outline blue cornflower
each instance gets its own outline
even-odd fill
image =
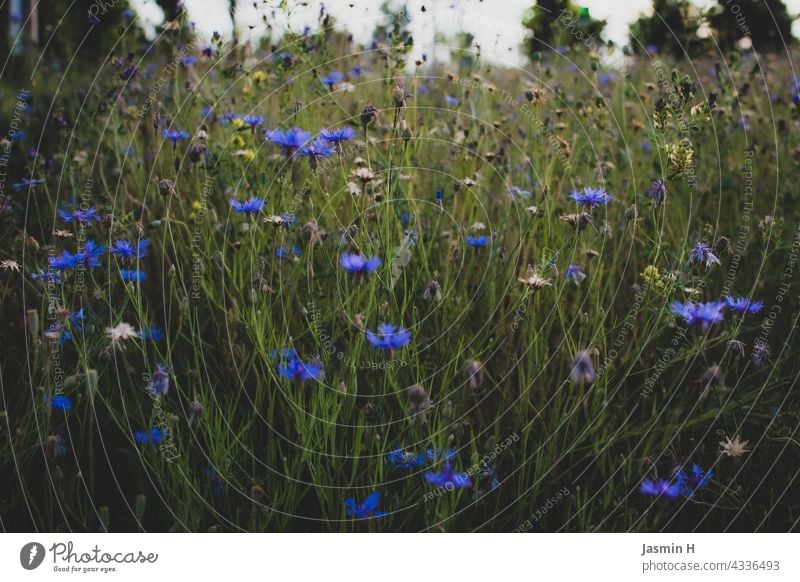
[[[327,142],[321,139],[317,139],[301,147],[300,147],[296,155],[299,157],[308,157],[312,168],[316,167],[320,159],[331,157],[336,151],[336,149],[328,145]]]
[[[568,266],[565,274],[566,280],[572,282],[576,285],[580,285],[581,282],[586,278],[586,274],[584,273],[579,265],[573,263]]]
[[[225,112],[219,119],[219,124],[225,125],[229,123],[235,119],[242,117],[240,115],[234,112]]]
[[[48,263],[51,269],[66,270],[70,270],[75,268],[79,262],[78,257],[68,251],[63,251],[61,255],[48,258]]]
[[[293,226],[297,224],[297,218],[295,214],[291,213],[282,213],[280,216],[283,221],[283,226],[289,227]]]
[[[113,242],[110,252],[112,254],[117,255],[124,259],[143,258],[147,255],[147,249],[150,244],[149,240],[141,239],[137,244],[124,240],[118,240]]]
[[[214,467],[209,465],[203,472],[204,476],[208,478],[211,490],[212,495],[216,497],[220,496],[222,492],[222,482]]]
[[[153,427],[148,431],[138,431],[133,435],[138,444],[147,444],[151,443],[156,445],[166,438],[169,438],[170,433],[169,429],[162,430],[158,427]]]
[[[681,485],[681,493],[686,496],[690,497],[701,488],[707,485],[713,475],[712,470],[704,471],[698,464],[693,464],[691,474],[687,474],[685,470],[681,469],[678,473],[676,482]]]
[[[352,75],[355,77],[359,77],[363,74],[363,70],[361,66],[360,65],[356,65],[351,68],[350,73]]]
[[[265,137],[267,140],[283,149],[287,156],[292,154],[301,147],[305,145],[310,141],[311,133],[299,128],[293,128],[285,131],[277,130],[273,130],[265,132]]]
[[[489,237],[485,235],[475,236],[471,235],[467,235],[466,240],[467,244],[475,248],[480,248],[488,246],[490,241]]]
[[[407,345],[411,339],[411,332],[403,328],[398,329],[395,325],[388,323],[383,323],[378,326],[377,333],[367,330],[366,333],[366,338],[373,348],[388,350],[401,348]]]
[[[376,511],[381,499],[381,492],[374,492],[363,501],[365,502],[358,504],[353,498],[349,498],[344,501],[345,512],[349,516],[363,519],[373,517],[382,517],[386,513]]]
[[[63,219],[65,223],[69,223],[75,221],[82,224],[87,224],[92,221],[99,221],[101,220],[97,213],[97,209],[93,207],[90,207],[86,209],[75,208],[71,210],[63,209],[58,209],[57,214]]]
[[[320,81],[326,86],[327,86],[329,90],[333,91],[335,85],[343,80],[344,76],[342,72],[338,71],[334,71],[326,76],[320,77]]]
[[[649,195],[652,200],[658,205],[663,203],[666,198],[668,193],[666,185],[666,180],[663,178],[656,178],[651,182],[651,186],[649,191]]]
[[[298,381],[319,380],[323,374],[323,369],[321,365],[313,362],[303,362],[298,358],[293,356],[286,359],[276,367],[280,376],[286,378]]]
[[[443,205],[443,191],[439,188],[436,192],[435,198],[437,207],[441,208]]]
[[[344,253],[340,255],[339,262],[342,268],[346,271],[352,273],[371,273],[376,271],[382,264],[381,258],[374,256],[368,258],[358,254]]]
[[[525,190],[516,186],[510,186],[508,191],[513,201],[521,200],[525,200],[530,199],[532,195],[532,191]]]
[[[659,480],[655,481],[651,480],[643,480],[640,486],[640,492],[644,494],[656,497],[663,497],[669,499],[675,499],[683,492],[683,484],[677,481],[672,483],[666,480]]]
[[[445,96],[445,101],[448,106],[457,106],[460,104],[460,100],[458,98],[448,95]]]
[[[424,465],[424,458],[422,453],[416,454],[397,448],[390,452],[387,456],[387,462],[394,466],[395,468],[405,470],[411,470],[416,467],[420,467]]]
[[[586,187],[583,192],[573,191],[570,196],[578,205],[583,206],[587,211],[602,205],[607,205],[613,198],[602,189],[597,189]]]
[[[289,247],[282,245],[276,249],[275,255],[280,259],[283,260],[294,257],[301,257],[302,251],[297,246],[293,246]]]
[[[152,375],[148,388],[149,393],[153,396],[165,396],[169,389],[169,377],[167,369],[163,364],[157,363],[156,368]]]
[[[731,310],[739,312],[743,314],[750,313],[758,313],[762,309],[764,304],[763,301],[753,301],[744,297],[735,298],[728,295],[725,299],[726,304]]]
[[[337,144],[341,144],[341,142],[351,140],[356,137],[357,133],[356,130],[348,126],[336,129],[324,129],[320,131],[320,135],[325,141]]]
[[[681,316],[690,326],[693,326],[704,332],[706,331],[711,324],[722,321],[724,317],[722,310],[725,306],[724,302],[695,303],[691,302],[683,303],[676,301],[672,305],[672,312],[677,315]]]
[[[82,325],[85,320],[85,311],[82,307],[78,311],[71,313],[69,318],[71,325],[77,329],[81,329]]]
[[[143,282],[147,280],[147,275],[143,271],[137,270],[124,269],[120,270],[120,278],[125,282]]]
[[[165,128],[162,132],[162,136],[173,143],[173,145],[177,145],[177,142],[186,139],[190,137],[189,133],[183,130]]]
[[[264,116],[251,115],[247,115],[242,117],[241,116],[241,120],[252,129],[258,126],[263,124],[265,120]]]
[[[32,178],[22,178],[20,182],[13,184],[14,191],[19,191],[23,189],[28,189],[33,188],[39,184],[45,183],[43,179],[36,179]]]
[[[73,407],[73,403],[71,399],[67,396],[61,395],[54,395],[49,399],[48,404],[50,409],[60,411],[67,413],[71,411]]]
[[[262,211],[267,201],[263,198],[253,196],[243,202],[233,199],[229,202],[231,206],[236,212],[248,214],[255,214]]]
[[[449,460],[444,466],[440,473],[429,472],[423,473],[427,482],[438,487],[442,487],[449,491],[455,489],[470,488],[472,483],[468,475],[464,473],[459,473],[453,470]]]
[[[182,58],[182,63],[185,66],[189,67],[193,65],[197,62],[197,57],[194,55],[187,55]]]
[[[144,327],[139,330],[139,337],[144,340],[151,340],[157,342],[163,339],[164,333],[162,329],[157,327]]]
[[[719,259],[714,254],[710,246],[701,241],[698,241],[690,253],[689,259],[689,263],[698,263],[705,262],[707,268],[715,264],[720,264]]]

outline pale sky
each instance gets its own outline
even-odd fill
[[[482,47],[482,55],[499,63],[521,64],[525,61],[518,49],[525,30],[521,27],[522,13],[534,3],[530,0],[407,0],[412,20],[410,28],[414,37],[416,53],[426,52],[431,56],[445,57],[447,51],[443,49],[435,50],[421,45],[433,45],[436,32],[450,36],[462,30],[473,33]],[[626,44],[628,26],[638,15],[651,9],[651,0],[577,0],[576,4],[588,7],[593,17],[608,19],[605,36],[620,45]],[[358,42],[367,43],[379,15],[381,0],[328,0],[322,3],[342,27],[350,31]],[[226,39],[230,37],[232,24],[226,10],[227,2],[219,0],[183,0],[190,16],[204,36],[218,30]],[[254,35],[262,25],[262,16],[265,12],[275,28],[279,30],[286,25],[286,19],[280,16],[274,20],[270,15],[271,8],[278,5],[278,0],[240,0],[237,16],[237,26],[242,39],[247,37],[248,26],[255,26]],[[289,4],[294,7],[290,23],[294,29],[301,30],[307,24],[313,27],[316,23],[321,2],[317,0],[299,1],[289,0]],[[154,0],[130,0],[144,21],[160,22],[162,14]],[[800,14],[800,0],[784,0],[792,15]],[[695,5],[702,7],[713,5],[715,0],[696,0]],[[800,23],[795,22],[795,34],[800,33]],[[401,0],[395,0],[395,4],[402,4]]]

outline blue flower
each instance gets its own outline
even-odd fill
[[[302,251],[297,246],[293,246],[289,247],[283,245],[276,249],[276,255],[279,259],[284,260],[288,258],[295,257],[301,257]]]
[[[411,339],[411,332],[403,328],[398,329],[395,325],[388,323],[383,323],[378,326],[377,333],[367,330],[366,333],[366,338],[373,348],[389,350],[401,348],[407,345]]]
[[[678,473],[677,477],[677,481],[681,486],[681,493],[686,496],[690,497],[709,482],[713,474],[711,470],[705,471],[697,464],[693,464],[691,474],[687,474],[685,470],[681,469]]]
[[[138,444],[148,444],[152,443],[157,445],[170,436],[169,428],[163,431],[157,427],[153,427],[148,431],[138,431],[133,435]]]
[[[695,303],[691,302],[683,303],[676,301],[672,305],[672,312],[682,317],[686,323],[699,329],[705,332],[711,324],[722,321],[724,317],[722,310],[725,306],[724,302]]]
[[[71,325],[77,329],[81,329],[82,325],[85,320],[85,312],[83,308],[80,308],[78,311],[71,313],[69,318]]]
[[[229,202],[231,206],[236,212],[248,214],[255,214],[262,211],[267,201],[263,198],[253,196],[243,202],[233,199]]]
[[[120,269],[120,275],[121,279],[125,282],[143,282],[147,280],[147,275],[142,271],[138,270]]]
[[[411,470],[416,467],[420,467],[424,465],[424,458],[422,453],[416,454],[397,448],[390,452],[387,456],[387,462],[394,466],[395,468],[405,470]]]
[[[32,273],[30,277],[34,280],[40,280],[46,283],[61,284],[63,281],[61,275],[58,271],[46,271],[40,270],[36,273]]]
[[[675,499],[683,492],[683,484],[677,481],[671,483],[666,480],[659,480],[655,481],[651,480],[643,480],[640,486],[640,492],[646,495],[657,497],[663,497],[669,499]]]
[[[581,269],[579,265],[575,264],[570,264],[567,268],[565,275],[567,281],[573,282],[575,285],[579,285],[586,277],[586,275]]]
[[[464,473],[459,473],[453,470],[449,460],[444,466],[440,473],[429,472],[423,473],[427,482],[435,486],[444,488],[448,490],[467,488],[471,487],[472,483],[468,475]]]
[[[163,364],[157,363],[156,368],[152,375],[148,388],[149,393],[154,396],[165,396],[169,389],[169,377],[167,369]]]
[[[762,310],[764,304],[763,301],[753,301],[744,297],[734,298],[728,295],[725,299],[726,304],[731,310],[743,313],[743,314],[750,313],[757,313]]]
[[[54,257],[48,257],[48,265],[53,269],[64,270],[70,270],[76,268],[79,261],[77,256],[67,251],[63,251],[61,255]]]
[[[583,206],[587,211],[602,205],[607,205],[613,198],[602,189],[597,189],[586,187],[583,192],[573,191],[570,196],[578,205]]]
[[[297,219],[295,214],[291,213],[282,213],[280,216],[283,221],[283,226],[289,227],[293,226],[297,223]]]
[[[72,339],[72,334],[64,328],[64,326],[60,323],[55,323],[42,332],[49,340],[53,341],[58,340],[59,344],[61,344]]]
[[[251,115],[248,115],[241,117],[241,120],[252,129],[264,123],[265,119],[264,116]]]
[[[58,209],[57,214],[63,219],[65,223],[69,223],[75,221],[82,224],[87,224],[92,221],[99,221],[101,220],[97,213],[97,209],[93,207],[90,207],[84,210],[79,208],[75,208],[71,210],[63,209]]]
[[[45,183],[43,179],[36,179],[32,178],[22,178],[20,182],[13,184],[14,191],[19,191],[23,189],[29,189],[33,188],[39,184]]]
[[[307,144],[311,137],[311,133],[299,128],[293,128],[285,131],[277,130],[266,131],[265,138],[272,143],[279,146],[287,155],[291,155],[299,148]]]
[[[719,259],[714,254],[711,248],[705,243],[701,241],[698,241],[690,253],[689,259],[689,263],[698,263],[705,262],[707,268],[715,264],[720,264]]]
[[[61,395],[54,395],[49,399],[48,403],[51,410],[62,411],[66,413],[70,412],[72,410],[73,406],[72,400],[67,396]]]
[[[299,157],[308,157],[312,167],[316,167],[318,161],[322,158],[326,158],[330,157],[336,152],[335,148],[328,145],[327,142],[321,139],[317,139],[301,147],[300,147],[296,155]]]
[[[382,264],[381,258],[374,256],[368,258],[358,254],[342,253],[339,258],[339,263],[344,270],[351,273],[371,273],[376,271]]]
[[[53,433],[47,439],[47,445],[52,451],[55,457],[67,455],[69,449],[66,438],[62,433]]]
[[[222,482],[214,467],[209,465],[203,472],[204,476],[208,478],[211,490],[212,495],[216,497],[221,496],[223,488],[222,486]]]
[[[445,99],[445,103],[449,106],[457,106],[460,104],[460,100],[457,98],[446,94]]]
[[[323,369],[321,365],[311,362],[303,362],[298,358],[293,355],[277,365],[278,374],[282,377],[301,382],[311,380],[320,380],[323,374]]]
[[[515,186],[509,186],[509,193],[513,201],[514,200],[526,200],[531,198],[532,194],[531,192],[520,188]]]
[[[162,136],[173,143],[173,145],[176,145],[178,141],[184,140],[190,137],[189,133],[183,130],[165,128],[162,132]]]
[[[362,519],[373,517],[382,517],[386,513],[376,511],[380,502],[381,496],[381,492],[374,492],[363,501],[365,502],[358,504],[353,498],[349,498],[344,501],[344,506],[347,516],[356,517]]]
[[[113,241],[110,253],[117,255],[124,259],[143,258],[147,255],[147,249],[150,244],[149,240],[141,239],[135,246],[131,241],[121,240]]]
[[[162,329],[157,327],[144,327],[139,330],[139,337],[144,340],[151,340],[155,342],[161,341],[164,337],[164,333]]]
[[[488,246],[490,239],[485,235],[475,236],[471,235],[467,235],[466,240],[467,244],[475,248],[480,248]]]
[[[657,178],[652,181],[649,193],[650,198],[658,205],[664,202],[667,196],[667,192],[666,181],[664,178]]]
[[[329,90],[333,91],[335,85],[343,80],[344,76],[342,72],[338,71],[334,71],[326,76],[320,77],[320,81],[326,86],[327,86]]]
[[[348,126],[337,129],[325,129],[321,130],[320,135],[325,141],[338,144],[344,141],[349,141],[356,137],[357,133],[356,130]]]

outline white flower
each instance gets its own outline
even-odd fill
[[[122,322],[116,326],[106,328],[106,332],[113,346],[120,346],[125,341],[129,339],[138,338],[139,336],[138,332],[130,324]]]
[[[733,440],[726,436],[726,440],[719,443],[722,448],[721,453],[734,458],[742,456],[748,452],[747,446],[749,441],[741,441],[739,435],[736,435]]]

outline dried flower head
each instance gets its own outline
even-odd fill
[[[730,457],[737,458],[745,455],[749,450],[747,447],[749,441],[746,440],[742,441],[739,435],[736,435],[733,440],[726,436],[724,441],[718,442],[722,449],[721,449],[720,453]]]

